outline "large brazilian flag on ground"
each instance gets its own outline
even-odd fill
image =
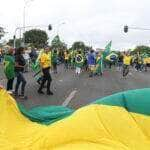
[[[149,110],[150,103],[150,89],[148,88],[146,89],[135,90],[118,93],[98,100],[93,103],[81,108],[77,110],[73,110],[65,107],[59,106],[36,107],[29,110],[27,110],[22,106],[20,104],[16,104],[15,100],[3,89],[0,89],[0,150],[150,150],[150,108]]]

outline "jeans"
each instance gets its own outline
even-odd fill
[[[24,77],[23,72],[16,72],[17,82],[16,83],[15,90],[15,94],[18,94],[18,90],[21,83],[22,83],[21,90],[21,95],[24,95],[25,89],[26,81]]]
[[[43,74],[43,77],[41,85],[38,91],[42,91],[42,90],[44,87],[45,82],[47,81],[47,92],[50,92],[50,87],[52,79],[49,71],[50,68],[46,68],[42,70]]]
[[[13,84],[14,78],[10,79],[8,79],[7,84],[7,90],[10,91],[8,90],[13,90]]]
[[[68,69],[68,59],[66,59],[64,63],[65,63],[65,69]]]
[[[127,76],[129,72],[129,65],[123,65],[123,77]]]
[[[55,75],[57,72],[57,63],[53,63],[53,68]]]

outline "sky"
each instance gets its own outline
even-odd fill
[[[150,11],[149,7],[150,5],[150,0],[0,0],[1,4],[0,13],[0,26],[4,27],[6,32],[8,32],[3,38],[2,40],[7,40],[13,37],[16,27],[23,27],[23,19],[24,5],[25,7],[25,26],[31,26],[45,30],[48,34],[50,42],[55,35],[59,34],[62,41],[66,43],[70,46],[75,41],[82,41],[86,44],[94,47],[95,48],[104,48],[109,41],[112,40],[112,48],[115,50],[125,50],[129,48],[133,48],[137,45],[150,45],[150,31],[144,31],[129,29],[129,33],[124,33],[123,30],[124,25],[128,25],[129,27],[133,27],[150,28],[150,21],[149,17]],[[48,32],[48,24],[52,24],[53,30]],[[26,28],[26,30],[30,30],[32,28]],[[20,34],[17,31],[18,38]]]

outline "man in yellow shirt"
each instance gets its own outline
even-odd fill
[[[69,59],[69,51],[67,49],[64,53],[64,59],[65,63],[64,61],[65,65],[65,69],[68,69]]]
[[[50,91],[50,87],[52,79],[50,74],[51,62],[51,53],[49,47],[46,47],[44,50],[44,51],[41,55],[39,59],[40,64],[42,69],[43,74],[43,78],[39,89],[38,92],[40,94],[44,94],[44,92],[42,90],[44,87],[45,82],[47,81],[47,94],[49,95],[53,95],[53,92]]]
[[[130,67],[132,57],[131,57],[129,52],[128,52],[124,55],[123,62],[123,77],[126,77],[129,72],[129,65]]]

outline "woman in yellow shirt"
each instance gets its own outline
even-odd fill
[[[51,92],[50,87],[52,79],[50,74],[51,62],[51,53],[49,48],[47,48],[49,47],[45,48],[43,53],[41,55],[39,59],[43,74],[43,78],[39,89],[38,92],[40,94],[44,94],[44,92],[42,90],[44,87],[45,82],[47,81],[47,95],[53,95],[53,92]]]

